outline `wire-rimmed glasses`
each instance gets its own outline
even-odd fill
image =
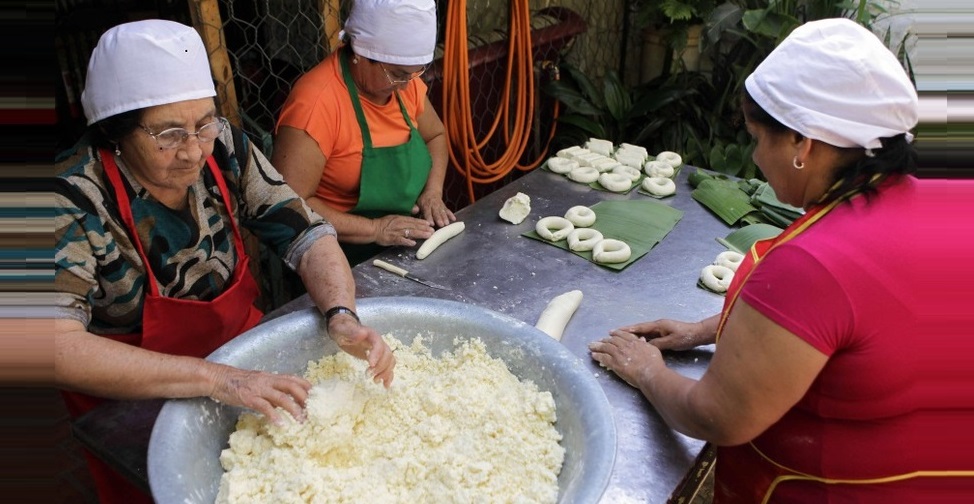
[[[195,132],[191,132],[183,128],[168,128],[158,133],[154,133],[145,126],[140,124],[141,129],[154,139],[160,148],[167,149],[173,149],[179,147],[191,136],[196,136],[200,143],[208,143],[213,141],[223,132],[226,127],[226,122],[222,117],[218,117],[213,121],[202,126]]]
[[[395,78],[389,71],[382,62],[377,62],[382,69],[391,85],[400,85],[405,84],[422,75],[429,68],[429,64],[424,65],[421,69],[411,73],[403,73],[397,76],[400,78]]]

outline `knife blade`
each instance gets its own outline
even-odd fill
[[[406,270],[402,268],[381,260],[375,259],[372,264],[375,266],[405,278],[419,283],[432,288],[450,291],[450,288],[436,284],[411,274]]]

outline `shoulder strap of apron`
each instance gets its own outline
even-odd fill
[[[348,59],[348,50],[344,48],[339,50],[339,58],[342,76],[351,97],[351,100],[362,135],[364,149],[371,149],[373,145],[367,121],[362,108],[356,84],[351,76],[351,69]],[[394,92],[398,105],[407,125],[412,131],[415,127],[407,112],[404,104],[398,92]]]
[[[98,149],[107,176],[115,193],[122,219],[128,230],[145,267],[150,294],[154,296],[159,296],[159,290],[157,282],[138,234],[131,208],[131,203],[124,185],[118,168],[111,153],[105,149]],[[232,213],[231,200],[226,183],[212,155],[207,158],[207,166],[216,181],[224,203],[230,215],[229,219],[231,228],[234,235],[234,245],[238,260],[245,255],[242,238]]]

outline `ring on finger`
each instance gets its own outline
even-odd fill
[[[408,228],[407,227],[404,231],[404,235],[407,239],[408,238],[410,233],[410,229]]]

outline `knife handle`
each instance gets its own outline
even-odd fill
[[[393,273],[403,277],[407,275],[408,271],[402,268],[396,266],[387,262],[378,259],[374,259],[372,264],[375,266]]]

